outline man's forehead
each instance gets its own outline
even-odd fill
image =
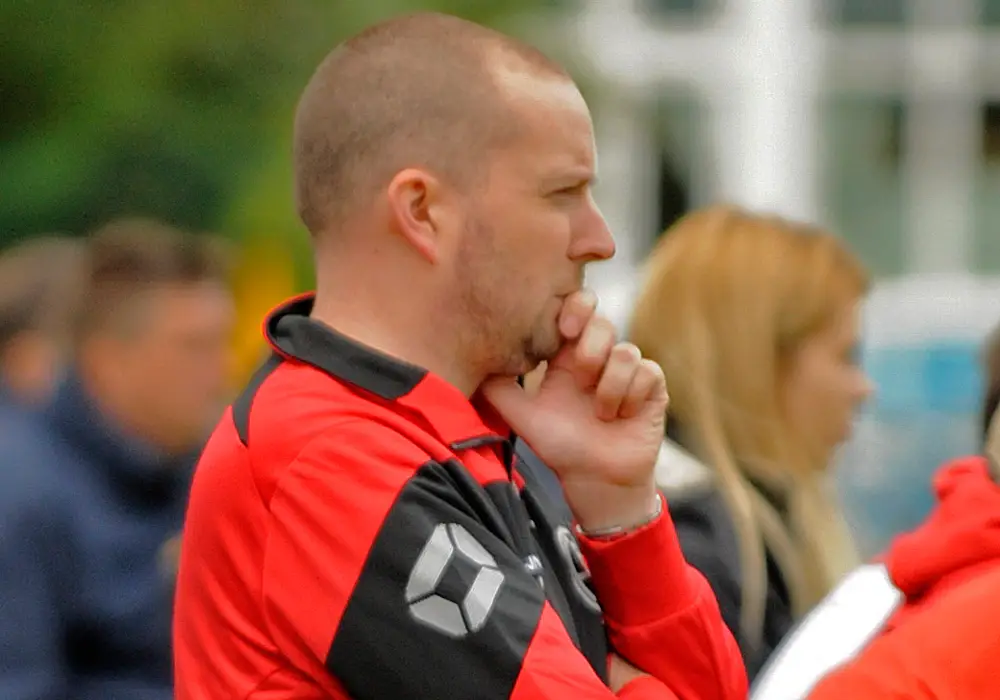
[[[577,172],[582,176],[593,176],[596,165],[596,153],[593,127],[590,115],[585,103],[572,83],[567,83],[569,88],[562,87],[552,90],[534,90],[527,94],[521,93],[512,99],[513,116],[521,122],[521,147],[525,153],[545,162],[547,168]]]
[[[515,168],[520,177],[527,178],[523,184],[531,188],[558,189],[573,187],[595,182],[597,177],[596,166],[596,156],[592,147],[585,147],[578,141],[574,144],[571,139],[553,137],[534,148],[527,144],[517,150],[515,158]]]
[[[520,66],[505,65],[501,63],[494,66],[491,71],[497,88],[513,102],[543,100],[548,101],[557,100],[586,109],[585,102],[575,82],[566,75],[555,74],[526,69]]]
[[[536,166],[539,176],[547,180],[565,182],[566,186],[595,181],[597,176],[597,156],[592,134],[589,128],[574,128],[567,126],[553,130],[548,137],[540,141],[532,148],[525,148],[525,153]]]
[[[507,73],[508,77],[501,82],[501,97],[518,118],[528,125],[544,131],[553,131],[564,127],[592,139],[592,123],[589,108],[574,82],[564,77],[540,76],[521,73]]]

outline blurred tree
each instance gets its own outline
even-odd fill
[[[139,213],[161,217],[191,228],[285,232],[291,224],[288,181],[266,188],[287,158],[287,140],[277,149],[276,140],[285,138],[296,96],[316,63],[339,40],[378,19],[418,8],[434,8],[497,25],[504,17],[554,0],[440,0],[422,3],[414,0],[370,0],[364,3],[290,0],[280,3],[247,3],[239,1],[147,0],[136,4],[118,0],[40,0],[0,4],[4,41],[0,43],[0,192],[0,241],[50,230],[82,231],[118,214]],[[264,218],[260,223],[232,213],[246,206],[252,195],[252,210]]]
[[[40,0],[0,4],[4,40],[0,47],[0,192],[0,243],[50,230],[83,232],[112,217],[128,214],[155,216],[194,230],[219,230],[238,239],[234,285],[240,321],[234,342],[235,380],[242,382],[264,352],[258,329],[261,316],[283,297],[312,285],[308,238],[298,223],[292,203],[290,150],[292,117],[298,95],[318,61],[340,40],[379,19],[418,9],[437,9],[509,30],[508,21],[533,10],[556,8],[567,0],[368,0],[364,2],[293,0],[269,3],[217,0],[207,3],[190,0]]]

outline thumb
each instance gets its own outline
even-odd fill
[[[508,377],[499,377],[486,380],[480,387],[480,394],[499,414],[515,433],[521,433],[530,429],[529,425],[533,409],[531,397],[515,379]]]

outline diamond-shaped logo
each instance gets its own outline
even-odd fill
[[[497,567],[495,559],[463,526],[455,523],[437,525],[427,540],[410,573],[405,594],[410,613],[419,622],[453,638],[461,638],[482,628],[490,615],[504,581],[504,575]]]

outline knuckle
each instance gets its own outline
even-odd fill
[[[642,371],[649,375],[654,380],[657,382],[665,382],[665,375],[661,366],[656,362],[647,358],[641,359]]]
[[[617,340],[617,333],[614,324],[607,318],[599,314],[595,313],[591,318],[588,324],[588,329],[593,332],[602,334],[602,336],[608,336],[613,340]]]
[[[583,289],[576,294],[576,298],[581,308],[592,313],[595,310],[598,304],[598,299],[596,294],[590,289]]]
[[[600,326],[595,326],[591,325],[585,332],[578,348],[579,356],[603,363],[608,359],[613,350],[614,338],[609,330]]]
[[[636,345],[628,342],[622,342],[615,345],[612,351],[613,356],[617,361],[631,365],[639,365],[642,358],[641,353]]]
[[[609,362],[606,366],[602,374],[602,381],[599,383],[606,394],[621,394],[625,392],[629,384],[632,374],[627,367],[619,363]]]
[[[591,308],[596,307],[598,300],[596,295],[590,288],[582,288],[569,295],[567,301],[582,308]]]
[[[582,293],[578,293],[569,299],[567,306],[574,313],[586,319],[593,319],[596,309],[597,301],[595,296]]]

